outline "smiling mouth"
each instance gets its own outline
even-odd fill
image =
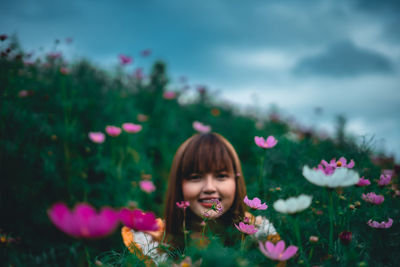
[[[198,201],[201,203],[207,203],[214,204],[217,200],[220,201],[222,200],[219,198],[214,198],[212,199],[199,199]]]

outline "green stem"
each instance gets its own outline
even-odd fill
[[[90,254],[89,253],[88,249],[86,245],[84,245],[84,248],[86,256],[86,260],[88,264],[89,267],[91,266]]]
[[[187,245],[187,233],[186,229],[185,216],[186,218],[185,213],[186,213],[185,210],[183,210],[184,214],[183,224],[184,238],[184,247],[186,251]]]
[[[241,251],[245,250],[244,249],[244,241],[245,237],[244,233],[242,233],[241,240]]]
[[[260,166],[259,183],[259,195],[262,196],[264,189],[263,180],[264,166],[264,162],[265,152],[264,150],[260,160]]]
[[[333,251],[333,230],[334,224],[333,226],[334,220],[334,212],[333,201],[332,190],[329,190],[329,202],[330,200],[329,207],[329,222],[330,220],[329,228],[330,226],[329,233],[329,250],[332,255]]]

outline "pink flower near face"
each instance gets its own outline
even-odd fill
[[[165,93],[164,91],[163,97],[168,100],[171,100],[175,98],[176,97],[176,93],[172,91],[166,91]]]
[[[114,126],[107,126],[105,130],[107,134],[113,137],[116,137],[120,135],[122,130],[121,129],[121,128]]]
[[[380,177],[379,182],[378,180],[378,185],[380,186],[384,186],[389,184],[391,180],[392,176],[391,178],[391,175],[387,175],[383,174]]]
[[[261,252],[267,257],[273,260],[280,261],[285,261],[289,259],[294,256],[297,252],[298,251],[298,247],[294,246],[289,246],[285,251],[285,242],[282,240],[275,245],[272,242],[268,241],[265,244],[265,245],[261,242],[259,242],[259,247]]]
[[[105,135],[101,132],[89,132],[88,137],[89,135],[89,138],[92,142],[101,144],[102,143],[105,141]]]
[[[261,204],[261,200],[260,199],[256,197],[252,200],[249,200],[247,196],[245,196],[244,201],[244,203],[248,206],[253,209],[260,210],[266,210],[268,207],[265,203]]]
[[[373,192],[371,192],[366,194],[362,194],[362,199],[367,202],[377,205],[381,204],[384,200],[384,196],[382,195],[377,195]]]
[[[235,224],[235,226],[240,232],[251,235],[256,233],[258,230],[254,227],[256,226],[252,225],[246,224],[242,222],[241,223],[240,221],[239,226]]]
[[[389,228],[391,227],[393,223],[393,219],[391,218],[389,218],[387,222],[382,221],[381,223],[380,223],[376,221],[369,220],[367,223],[370,227],[375,228]]]
[[[128,208],[124,208],[119,212],[119,217],[123,224],[128,227],[135,230],[136,231],[157,231],[159,227],[156,220],[155,215],[151,212],[149,212],[145,213],[138,209],[132,210],[126,209]]]
[[[140,180],[139,185],[142,191],[149,193],[154,192],[156,188],[153,182],[151,181],[141,181]]]
[[[255,140],[256,145],[262,148],[267,149],[274,147],[277,143],[278,141],[272,136],[268,136],[268,138],[266,140],[262,137],[258,137],[256,136],[254,140]]]
[[[59,203],[52,206],[52,208],[48,211],[48,215],[53,224],[62,231],[71,236],[78,238],[99,238],[110,234],[114,231],[118,224],[118,213],[110,208],[102,208],[99,214],[98,212],[88,204],[84,203],[77,205],[73,211],[70,211],[64,203]]]
[[[131,63],[132,63],[133,60],[132,57],[127,56],[122,54],[121,55],[120,53],[119,58],[121,65],[127,65]]]
[[[211,127],[207,125],[202,124],[201,122],[195,121],[194,121],[192,125],[195,130],[201,133],[207,133],[211,131]]]
[[[371,184],[369,180],[368,179],[364,179],[364,175],[363,177],[361,177],[359,181],[356,185],[357,186],[361,187],[370,185]]]
[[[142,126],[137,124],[129,123],[124,123],[122,126],[123,129],[128,133],[136,133],[142,130]]]
[[[181,209],[186,210],[186,208],[190,206],[190,202],[188,201],[182,201],[180,202],[176,202],[177,207]]]

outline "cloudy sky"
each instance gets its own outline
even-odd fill
[[[133,56],[136,60],[134,65],[150,68],[150,63],[157,58],[167,62],[170,75],[175,80],[184,74],[191,85],[206,85],[212,90],[218,90],[220,99],[246,106],[256,107],[260,110],[269,110],[273,104],[286,116],[295,116],[297,120],[306,125],[333,132],[336,115],[341,114],[348,118],[347,130],[359,139],[375,137],[374,148],[383,148],[400,160],[400,1],[358,0],[254,0],[250,1],[226,0],[195,1],[191,0],[113,0],[71,0],[67,1],[51,0],[1,0],[0,33],[16,34],[26,51],[52,51],[55,39],[74,38],[73,45],[61,48],[68,58],[87,58],[96,64],[106,67],[117,65],[117,55],[121,53]],[[137,57],[140,51],[148,47],[153,53],[148,63]],[[319,116],[314,111],[317,106],[323,109]]]

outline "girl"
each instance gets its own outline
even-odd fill
[[[212,219],[207,222],[207,228],[218,235],[225,232],[227,228],[232,226],[245,218],[257,223],[264,228],[267,221],[261,218],[256,218],[246,211],[246,207],[243,201],[246,195],[246,189],[240,162],[236,152],[232,145],[223,137],[216,133],[196,134],[183,143],[177,150],[172,164],[166,198],[165,215],[165,223],[160,221],[160,231],[149,233],[154,245],[149,247],[149,242],[142,242],[136,233],[125,226],[122,231],[125,245],[129,246],[133,240],[136,247],[142,249],[143,254],[156,244],[164,237],[172,247],[182,249],[184,245],[183,223],[185,219],[185,228],[192,233],[200,233],[203,227],[202,223],[205,216]],[[190,204],[185,213],[176,204],[182,201]],[[219,210],[210,210],[216,201],[219,205]],[[231,242],[237,242],[237,240],[224,239],[222,234],[222,240],[227,244]],[[267,230],[269,234],[276,234],[275,230],[269,226]]]

